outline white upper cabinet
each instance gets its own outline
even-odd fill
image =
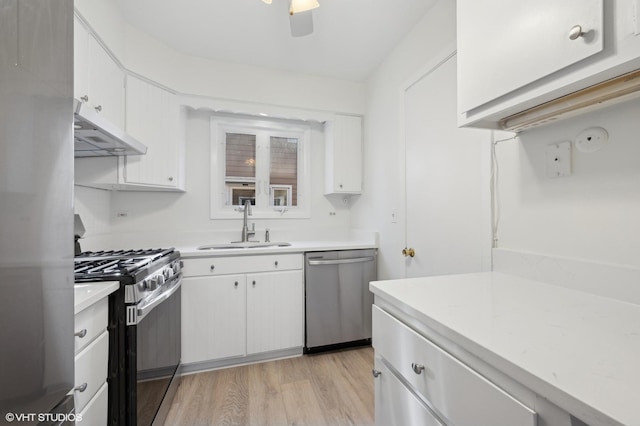
[[[360,194],[362,190],[363,157],[362,116],[336,115],[332,122],[327,122],[325,129],[326,146],[325,189],[325,194]]]
[[[121,67],[75,16],[74,25],[74,97],[92,106],[109,121],[121,128],[124,128],[125,84],[125,74]]]
[[[127,156],[125,160],[124,181],[128,184],[136,184],[168,190],[184,190],[184,137],[181,137],[180,124],[180,109],[176,95],[164,89],[139,78],[129,75],[126,84],[126,131],[147,146],[147,154],[140,156]]]
[[[635,0],[582,0],[519,2],[504,0],[491,0],[480,2],[472,0],[457,0],[458,102],[459,124],[464,126],[498,128],[502,119],[557,98],[634,70],[640,67],[640,40],[637,20],[640,4]]]

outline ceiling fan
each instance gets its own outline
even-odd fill
[[[319,4],[317,0],[290,0],[290,5],[289,9],[291,33],[293,37],[299,37],[311,34],[313,31],[312,9],[318,8]],[[271,4],[273,0],[261,0],[267,4]]]

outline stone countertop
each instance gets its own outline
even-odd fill
[[[640,425],[640,412],[636,409],[640,396],[640,306],[588,293],[496,272],[466,274],[371,282],[370,287],[375,296],[394,306],[545,398],[592,425]]]
[[[121,283],[109,281],[111,282],[76,283],[74,286],[74,315],[77,314],[118,289]]]
[[[377,248],[377,244],[368,240],[349,240],[347,241],[291,241],[289,246],[280,247],[276,246],[270,247],[242,248],[220,249],[213,249],[199,250],[197,246],[175,247],[181,254],[182,258],[198,258],[209,257],[234,256],[264,254],[299,253],[314,251],[347,250],[366,249]]]

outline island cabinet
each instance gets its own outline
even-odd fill
[[[506,0],[494,0],[479,2],[472,0],[458,0],[457,5],[457,23],[458,97],[459,123],[466,126],[494,128],[506,127],[509,117],[533,107],[630,72],[640,68],[640,4],[635,0],[608,1],[604,0],[569,0],[560,2],[549,0],[530,2],[513,2]]]
[[[415,411],[435,425],[448,424],[475,426],[535,426],[537,418],[535,412],[476,372],[400,321],[375,305],[373,311],[373,344],[375,349],[376,403],[376,424],[402,424],[403,407]],[[387,401],[395,398],[399,403]]]
[[[259,255],[184,259],[182,301],[182,360],[185,371],[190,371],[302,353],[304,316],[303,311],[303,263],[301,254]]]

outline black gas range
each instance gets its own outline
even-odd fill
[[[179,382],[178,368],[180,363],[181,349],[181,289],[182,279],[180,253],[173,248],[165,249],[124,250],[83,252],[75,256],[75,280],[82,283],[116,281],[120,283],[120,289],[109,296],[109,322],[108,326],[110,346],[108,379],[109,392],[108,425],[113,426],[144,426],[163,423]]]

